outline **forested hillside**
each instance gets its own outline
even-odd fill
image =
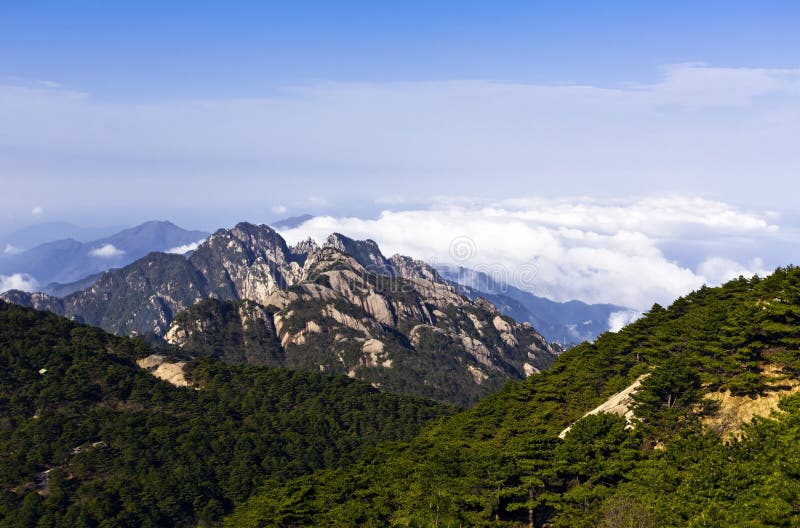
[[[616,334],[606,333],[593,344],[585,343],[563,354],[549,372],[514,383],[472,408],[430,428],[408,445],[382,444],[354,465],[342,470],[326,470],[285,482],[270,481],[230,518],[227,527],[328,526],[552,526],[556,527],[767,526],[797,526],[800,522],[800,397],[796,396],[800,366],[800,269],[791,267],[763,279],[737,279],[719,288],[704,288],[678,300],[667,309],[655,305],[645,317]],[[605,414],[580,417],[638,379],[643,380],[631,404],[636,416],[630,428],[622,416]],[[782,398],[781,408],[770,419],[758,418],[753,425],[742,425],[744,408],[759,408],[764,415]],[[559,433],[572,424],[572,429],[560,440]]]
[[[12,527],[62,527],[85,526],[130,527],[163,526],[212,526],[268,478],[278,482],[322,468],[340,467],[356,460],[368,446],[380,441],[410,440],[425,423],[452,412],[448,407],[422,400],[381,393],[363,383],[343,378],[249,366],[230,366],[208,359],[195,361],[187,369],[193,388],[176,388],[137,367],[135,360],[153,352],[144,344],[55,316],[0,301],[0,525]]]

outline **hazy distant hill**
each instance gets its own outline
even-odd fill
[[[289,229],[297,227],[305,222],[314,218],[315,216],[307,213],[301,215],[285,218],[271,223],[272,227],[279,230],[282,229]]]
[[[112,235],[87,242],[82,242],[72,239],[65,239],[44,243],[21,253],[0,255],[0,274],[9,275],[17,273],[30,275],[42,286],[52,283],[70,283],[105,270],[124,266],[153,251],[167,251],[201,241],[209,235],[200,231],[187,231],[167,221],[150,221],[135,227],[124,230]]]
[[[65,239],[73,239],[82,242],[86,242],[108,236],[126,228],[119,226],[97,227],[87,227],[79,226],[65,222],[48,222],[29,226],[7,233],[0,233],[0,253],[12,254],[16,251],[23,251],[48,242]]]

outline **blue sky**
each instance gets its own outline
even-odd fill
[[[419,257],[442,256],[443,232],[482,240],[504,239],[494,233],[523,226],[519,236],[540,236],[551,245],[530,245],[526,259],[538,251],[573,264],[541,264],[564,295],[638,305],[653,296],[665,301],[704,282],[717,282],[736,272],[762,272],[794,260],[799,222],[796,197],[800,191],[800,3],[787,1],[557,2],[118,2],[4,2],[0,18],[0,232],[39,222],[69,221],[84,225],[130,225],[157,217],[207,231],[243,220],[261,222],[308,212],[324,217],[295,236],[348,229]],[[440,231],[406,229],[426,244],[398,236],[393,227],[418,217],[434,223]],[[651,205],[659,212],[655,228],[640,217]],[[572,223],[562,221],[573,210],[591,211]],[[589,278],[584,287],[569,289],[579,275]],[[651,282],[624,286],[633,274]]]
[[[396,2],[236,2],[102,2],[58,1],[4,2],[0,24],[0,75],[11,78],[50,80],[104,98],[173,98],[259,96],[283,85],[330,81],[397,81],[471,79],[523,82],[568,82],[599,85],[654,81],[659,65],[700,61],[717,66],[786,67],[797,64],[800,3],[789,1],[676,1],[668,2],[576,1],[542,2],[412,1]]]

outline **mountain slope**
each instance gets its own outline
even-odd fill
[[[20,273],[32,276],[42,285],[53,283],[69,283],[83,279],[90,275],[129,264],[153,251],[165,251],[181,246],[198,242],[207,237],[207,233],[182,229],[169,222],[151,221],[106,237],[87,242],[81,242],[71,239],[59,240],[42,244],[18,254],[0,256],[0,274],[9,274]],[[58,289],[55,284],[51,289]]]
[[[462,404],[473,403],[481,396],[498,389],[507,379],[521,379],[548,367],[559,351],[530,327],[501,316],[491,304],[481,300],[472,301],[457,293],[427,264],[397,255],[387,259],[373,241],[355,241],[334,233],[322,249],[309,242],[290,248],[279,234],[268,227],[242,223],[230,230],[218,230],[188,256],[153,253],[130,265],[104,274],[90,289],[58,299],[44,295],[10,292],[2,296],[7,300],[61,314],[121,334],[156,335],[192,354],[212,353],[227,360],[342,374],[368,381],[387,390]]]
[[[551,370],[509,386],[468,410],[425,430],[407,447],[385,445],[347,470],[323,472],[281,484],[270,483],[229,519],[225,526],[340,526],[346,518],[367,526],[542,526],[565,527],[624,526],[796,526],[800,518],[800,399],[795,390],[800,379],[800,268],[786,268],[765,279],[737,279],[720,288],[704,288],[675,302],[668,310],[655,305],[645,317],[615,334],[603,334],[594,344],[582,343],[560,356]],[[719,406],[719,394],[735,395],[740,402],[759,401],[765,414],[781,400],[782,413],[744,428],[739,442],[713,420],[731,410]],[[628,427],[625,417],[609,414],[584,415],[641,379],[632,396],[636,426]],[[303,489],[314,489],[313,498],[301,494]],[[562,440],[558,434],[572,426]]]
[[[0,526],[214,526],[224,513],[246,498],[264,478],[284,479],[320,469],[348,464],[378,440],[408,441],[424,424],[452,411],[436,403],[381,393],[364,384],[343,378],[240,365],[232,366],[208,360],[190,363],[186,372],[194,388],[178,388],[160,381],[135,365],[134,360],[155,352],[147,346],[57,317],[0,301]]]

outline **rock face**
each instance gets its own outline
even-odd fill
[[[601,413],[615,414],[624,417],[628,425],[625,427],[633,427],[633,421],[635,417],[633,409],[633,397],[638,389],[642,382],[649,374],[644,374],[635,380],[632,384],[621,391],[609,397],[607,401],[595,408],[585,414],[584,417]],[[565,438],[572,428],[572,426],[565,428],[559,435],[559,438]]]
[[[427,264],[397,255],[387,260],[373,241],[355,241],[334,233],[321,248],[309,240],[292,248],[272,228],[242,223],[230,230],[218,230],[187,257],[154,253],[122,269],[107,272],[91,288],[60,299],[12,291],[4,296],[7,300],[52,311],[122,334],[154,335],[182,349],[188,355],[213,354],[226,360],[326,372],[359,378],[387,390],[467,405],[512,379],[520,379],[549,367],[559,351],[528,325],[521,325],[502,315],[488,301],[461,296]]]
[[[186,362],[170,362],[166,357],[161,355],[151,354],[151,355],[137,361],[138,366],[149,371],[156,377],[179,387],[187,387],[190,385],[185,376],[184,367]]]

